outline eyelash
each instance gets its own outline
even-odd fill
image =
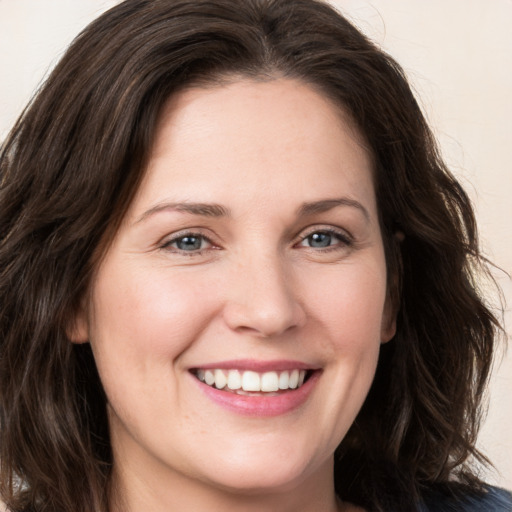
[[[351,236],[341,230],[337,230],[333,228],[316,228],[307,233],[306,235],[301,237],[299,241],[296,245],[299,245],[315,234],[325,234],[337,238],[339,241],[339,243],[331,245],[321,248],[316,248],[323,252],[328,252],[341,249],[339,247],[345,248],[349,248],[354,245],[354,241]],[[309,249],[315,250],[315,248],[311,247],[306,247]]]
[[[173,253],[190,257],[200,256],[206,251],[214,249],[216,250],[220,248],[214,244],[210,238],[199,232],[183,232],[166,241],[160,245],[159,249]],[[310,231],[299,239],[293,246],[295,247],[299,246],[309,238],[316,234],[328,235],[337,239],[340,242],[324,247],[320,247],[316,248],[307,246],[302,246],[308,249],[318,252],[326,253],[331,251],[340,250],[340,248],[351,248],[354,244],[352,237],[345,232],[331,228],[317,228]],[[195,238],[207,243],[211,247],[188,251],[171,246],[186,238]]]
[[[218,248],[208,237],[201,233],[195,232],[183,232],[178,234],[172,238],[163,242],[159,248],[162,250],[190,257],[203,255],[204,251]],[[190,251],[183,250],[176,247],[172,247],[172,245],[186,238],[197,238],[211,245],[211,247]]]

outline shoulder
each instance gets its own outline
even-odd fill
[[[506,490],[491,486],[487,486],[483,493],[473,494],[466,493],[456,497],[439,492],[434,492],[425,498],[421,511],[422,512],[512,512],[512,494]]]

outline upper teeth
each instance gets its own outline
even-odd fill
[[[241,390],[249,392],[275,392],[279,390],[294,389],[301,386],[305,380],[306,371],[297,369],[282,371],[272,371],[261,373],[250,371],[244,371],[233,369],[227,370],[217,369],[205,370],[199,369],[196,373],[197,378],[208,385],[213,386],[219,389],[227,388],[231,390]]]

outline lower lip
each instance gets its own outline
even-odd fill
[[[221,406],[236,413],[247,416],[266,417],[281,415],[290,412],[304,404],[310,395],[316,384],[320,376],[321,371],[314,371],[307,381],[300,388],[293,390],[285,391],[277,395],[255,395],[249,396],[223,391],[205,384],[194,377],[202,392],[211,400]]]

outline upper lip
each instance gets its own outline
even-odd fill
[[[294,360],[263,360],[241,359],[234,360],[229,360],[197,365],[190,369],[225,369],[223,370],[235,369],[244,371],[246,370],[258,372],[277,371],[291,370],[295,369],[304,370],[315,370],[320,368],[318,366]]]

